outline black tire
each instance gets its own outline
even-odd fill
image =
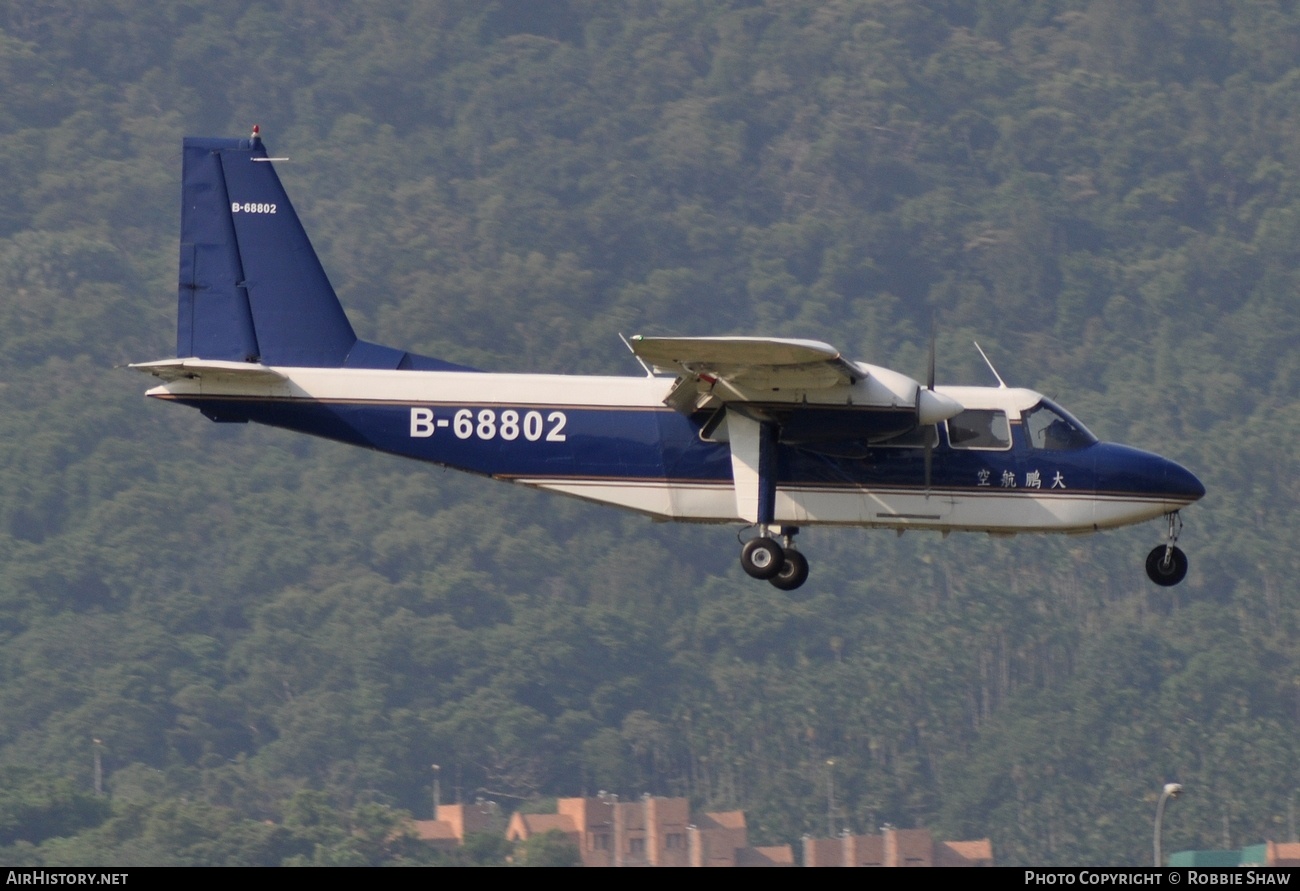
[[[785,561],[785,552],[775,540],[765,537],[757,537],[746,542],[742,549],[740,561],[743,569],[751,577],[764,580],[771,579],[780,572]]]
[[[789,549],[784,551],[785,559],[779,572],[769,579],[770,584],[781,590],[792,591],[799,588],[806,582],[809,575],[809,565],[807,560],[799,551]]]
[[[1170,552],[1166,554],[1166,546],[1155,547],[1150,553],[1146,561],[1146,570],[1149,578],[1155,583],[1163,587],[1170,587],[1178,584],[1185,578],[1188,568],[1188,561],[1186,555],[1178,547],[1173,547]]]

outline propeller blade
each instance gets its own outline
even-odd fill
[[[932,311],[930,321],[930,335],[926,387],[930,394],[934,396],[936,369],[936,329],[934,315]],[[933,441],[927,436],[925,440],[924,453],[924,482],[925,496],[928,501],[931,489]],[[921,414],[921,394],[918,392],[918,419]]]
[[[924,480],[925,496],[928,500],[930,493],[932,473],[932,462],[933,442],[928,436],[925,441],[924,454]]]
[[[926,385],[929,390],[933,391],[935,387],[936,345],[936,336],[934,323],[932,315],[931,322],[931,329],[929,341],[929,353],[928,360],[927,381]]]

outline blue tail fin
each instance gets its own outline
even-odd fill
[[[469,369],[358,340],[256,131],[250,139],[185,138],[183,150],[183,200],[179,273],[177,356],[252,362],[284,366],[393,368],[429,370]]]

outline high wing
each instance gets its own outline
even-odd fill
[[[632,339],[632,349],[636,355],[659,371],[676,373],[682,377],[724,382],[732,386],[752,390],[777,392],[783,389],[822,389],[852,384],[864,376],[864,372],[844,359],[839,351],[824,342],[808,340],[744,337],[707,337],[703,338],[649,337],[638,335]]]
[[[629,343],[635,355],[658,371],[676,374],[678,379],[663,402],[687,416],[701,410],[733,407],[760,421],[775,421],[783,428],[782,441],[809,441],[893,435],[916,425],[929,425],[957,414],[962,408],[957,402],[898,372],[872,365],[850,362],[831,345],[814,340],[744,337],[649,337],[637,335]]]
[[[825,343],[811,340],[745,337],[650,337],[635,335],[630,344],[635,355],[659,372],[675,373],[678,378],[664,403],[685,414],[729,404],[807,401],[809,392],[816,394],[818,402],[835,400],[832,391],[849,389],[867,376],[867,371],[845,360],[839,351]]]

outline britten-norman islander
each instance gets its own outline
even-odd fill
[[[925,384],[895,371],[845,358],[836,348],[820,341],[753,337],[633,337],[628,344],[647,372],[636,377],[489,373],[357,338],[255,129],[249,139],[185,138],[176,357],[130,366],[162,379],[147,395],[193,407],[214,421],[268,424],[636,511],[659,520],[742,525],[753,531],[739,555],[744,572],[788,591],[804,584],[809,563],[793,542],[800,527],[824,524],[992,533],[1084,533],[1166,517],[1167,540],[1149,553],[1145,567],[1152,582],[1169,587],[1184,579],[1188,559],[1176,545],[1180,511],[1206,492],[1195,475],[1171,460],[1127,446],[1100,442],[1083,424],[1042,394],[1018,387],[934,386],[934,353]]]

